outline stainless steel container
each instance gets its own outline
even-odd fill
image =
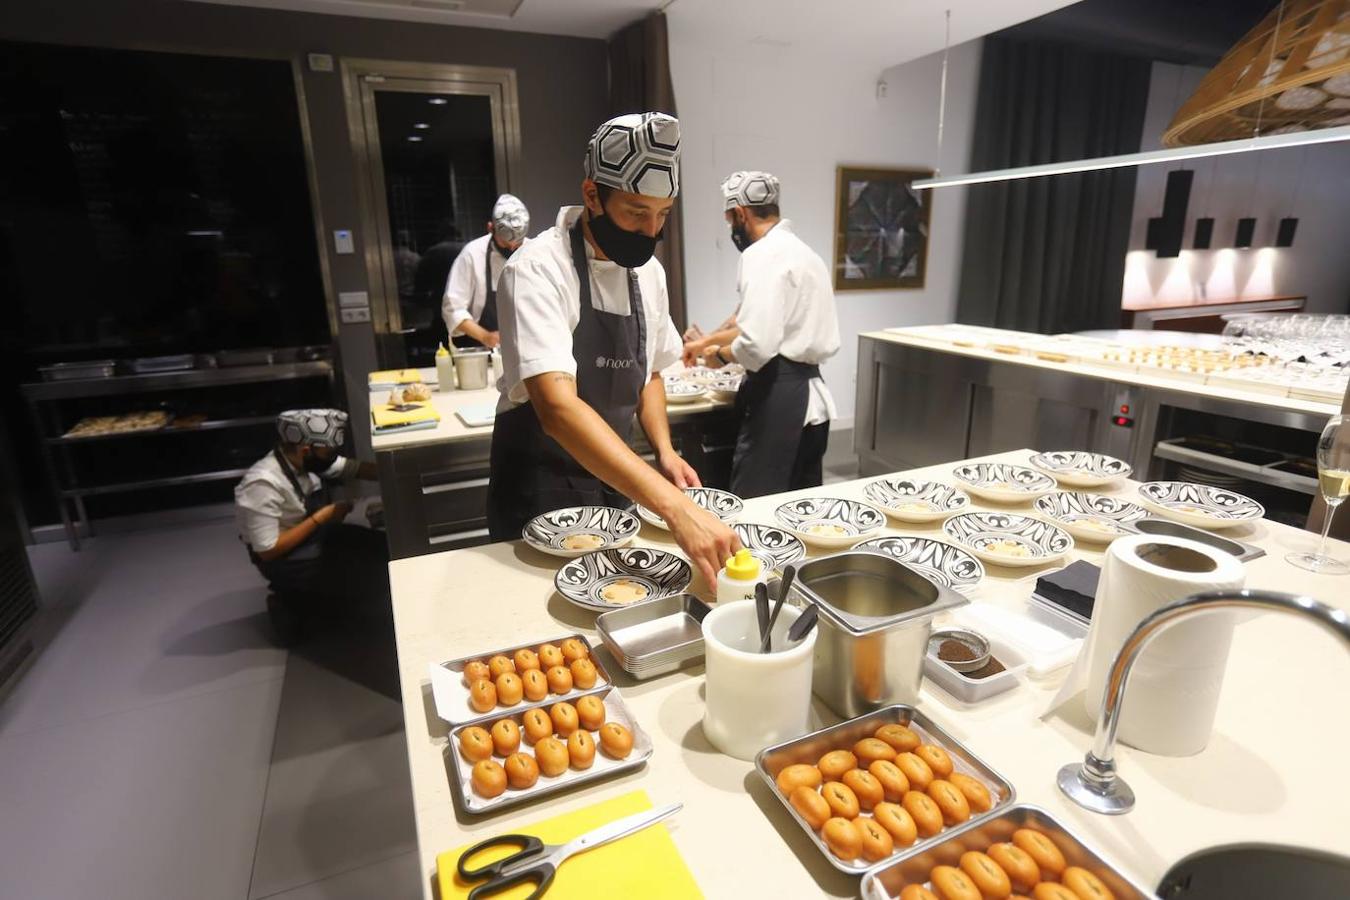
[[[685,593],[662,597],[601,614],[596,620],[596,628],[603,642],[623,669],[636,678],[643,679],[664,675],[703,658],[704,644],[701,623],[711,609],[694,594]]]
[[[487,388],[491,366],[491,353],[486,350],[455,351],[454,363],[459,390],[475,390]]]
[[[1022,828],[1036,830],[1045,836],[1062,852],[1068,865],[1085,868],[1104,882],[1117,900],[1156,900],[1156,895],[1144,885],[1103,856],[1069,827],[1044,810],[1030,804],[1017,804],[940,834],[941,843],[922,842],[868,870],[861,883],[862,900],[894,900],[906,886],[928,884],[932,869],[939,865],[957,865],[962,854],[972,850],[985,851],[995,843],[1008,841],[1015,830]]]
[[[1241,561],[1246,562],[1264,555],[1265,551],[1260,548],[1166,519],[1150,516],[1136,521],[1129,526],[1142,533],[1191,539],[1206,544],[1236,557]]]
[[[889,555],[849,550],[800,564],[793,588],[795,603],[813,602],[821,609],[813,665],[813,690],[836,714],[849,719],[895,703],[917,704],[933,616],[970,602],[961,594],[934,583]]]

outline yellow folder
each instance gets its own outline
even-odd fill
[[[666,827],[669,822],[678,827],[680,812],[673,817],[629,836],[565,860],[559,869],[547,894],[548,900],[598,900],[602,898],[642,898],[646,900],[684,900],[703,896],[679,853]],[[653,807],[645,791],[638,790],[573,812],[527,826],[504,828],[487,820],[474,839],[466,845],[437,855],[437,875],[441,900],[466,897],[474,885],[461,883],[455,868],[461,853],[481,840],[503,833],[523,833],[538,837],[546,844],[561,844],[612,821]],[[502,847],[477,855],[472,863],[481,865],[505,856],[513,849]],[[522,885],[494,897],[514,899],[528,897],[534,886]]]
[[[368,377],[368,383],[372,385],[379,384],[405,384],[418,383],[422,381],[421,373],[416,369],[403,369],[399,370],[384,370],[371,372]]]
[[[372,406],[372,418],[376,429],[384,429],[430,422],[439,422],[441,417],[437,411],[428,403],[407,404],[400,410],[391,407],[387,404],[376,404]]]

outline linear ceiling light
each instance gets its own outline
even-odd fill
[[[923,189],[995,182],[1176,161],[1180,160],[1350,140],[1350,125],[1294,133],[1270,134],[1255,138],[1079,160],[916,180],[912,182],[913,189]]]

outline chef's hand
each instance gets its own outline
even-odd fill
[[[498,347],[500,344],[500,335],[498,331],[488,331],[481,342],[490,349]]]
[[[699,365],[701,361],[700,358],[707,343],[702,338],[689,340],[684,344],[683,351],[683,362],[686,367],[693,367]]]
[[[325,525],[335,522],[340,522],[353,510],[353,506],[350,502],[341,501],[326,505],[315,512],[312,517],[319,525]]]
[[[701,487],[701,481],[696,471],[677,453],[672,451],[659,457],[659,467],[665,477],[678,487],[682,489],[690,487]]]
[[[705,347],[702,352],[702,359],[703,365],[713,369],[720,369],[724,364],[719,355],[720,345],[713,344]]]
[[[733,530],[711,513],[686,499],[675,514],[665,517],[675,540],[704,578],[706,584],[710,589],[715,587],[717,572],[741,545]]]
[[[691,324],[685,331],[682,336],[683,341],[687,343],[692,342],[703,337],[703,333],[697,324]]]

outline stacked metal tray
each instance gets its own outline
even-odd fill
[[[704,646],[701,623],[710,610],[707,604],[692,594],[685,593],[667,596],[604,613],[596,619],[597,632],[622,669],[640,680],[670,673],[703,658]]]

